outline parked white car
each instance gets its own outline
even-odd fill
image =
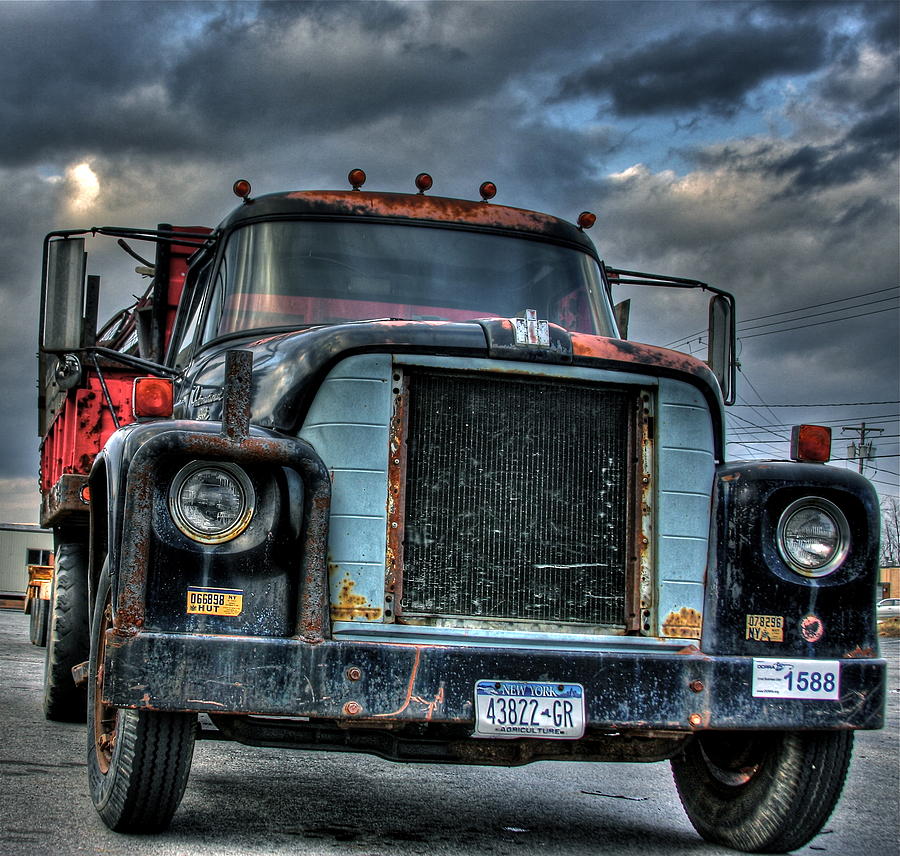
[[[876,615],[878,622],[889,618],[900,617],[900,598],[888,598],[878,601],[876,608]]]

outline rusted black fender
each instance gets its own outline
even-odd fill
[[[284,568],[284,576],[291,575],[298,600],[290,612],[299,636],[313,643],[323,640],[328,632],[328,605],[326,551],[331,490],[329,472],[313,448],[306,441],[251,427],[247,435],[229,436],[218,422],[175,420],[131,425],[114,434],[95,463],[91,477],[92,502],[95,519],[92,547],[96,565],[108,564],[114,587],[114,630],[127,637],[147,625],[149,600],[155,603],[173,586],[166,581],[185,574],[189,568],[240,563],[254,565],[273,553],[273,542],[280,539],[281,553],[291,555],[290,568]],[[202,545],[183,537],[175,541],[166,504],[169,485],[179,467],[196,460],[233,462],[249,470],[262,485],[257,536],[223,545]],[[270,486],[284,469],[295,471],[303,486],[300,507],[289,501],[285,491]],[[156,586],[156,597],[147,599],[148,584]]]
[[[715,486],[713,521],[701,648],[706,654],[766,657],[820,658],[877,658],[877,634],[874,608],[878,578],[879,516],[877,496],[869,481],[851,471],[823,465],[773,461],[729,464],[718,468]],[[776,531],[780,515],[789,504],[800,497],[821,497],[835,503],[845,514],[850,527],[850,547],[845,561],[834,573],[820,578],[809,578],[792,571],[779,554]],[[755,616],[769,617],[774,633],[758,634],[749,625],[760,623]]]

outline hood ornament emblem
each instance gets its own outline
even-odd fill
[[[545,320],[538,320],[536,310],[528,309],[523,313],[525,317],[518,317],[511,319],[515,332],[516,346],[550,347],[549,323]]]

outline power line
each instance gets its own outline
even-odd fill
[[[830,301],[821,302],[798,308],[745,319],[741,319],[738,323],[747,323],[754,321],[786,314],[790,314],[827,305],[844,302],[888,291],[894,291],[900,289],[900,286],[893,286],[880,289]],[[880,300],[886,300],[891,298],[884,298]],[[856,307],[845,307],[847,309]]]
[[[753,330],[776,325],[789,323],[793,321],[833,314],[836,312],[853,310],[870,306],[883,302],[897,303],[894,298],[882,298],[878,300],[860,304],[856,306],[839,309],[827,310],[824,312],[806,315],[801,319],[784,319],[779,321],[775,321],[749,327],[744,327],[738,331],[739,334],[745,330]],[[878,312],[887,311],[888,307],[876,311]],[[833,320],[845,320],[840,318],[832,319]],[[793,313],[802,310],[792,310]],[[860,316],[845,316],[848,317],[862,317]],[[829,322],[817,322],[820,323],[831,323]],[[762,319],[768,316],[761,316]],[[777,313],[781,315],[787,313]],[[866,313],[870,315],[875,313]],[[741,324],[747,322],[740,322]]]
[[[866,317],[870,315],[892,310],[887,308],[874,311],[823,321],[783,328],[779,330],[773,330],[759,333],[755,333],[748,336],[739,335],[738,338],[743,339],[755,338],[778,333],[789,332],[806,328],[824,325],[841,321],[851,320],[857,318]]]
[[[737,439],[745,440],[749,442],[760,443],[768,443],[789,442],[789,440],[767,440],[744,436],[746,435],[742,435]],[[900,433],[896,435],[886,435],[879,437],[879,440],[891,439],[900,437]],[[737,440],[728,442],[739,442]]]
[[[792,309],[739,320],[738,326],[755,321],[778,316],[791,314],[838,303],[842,303],[872,295],[897,290],[899,286],[893,286],[858,294],[830,301],[826,301]],[[698,331],[668,343],[665,347],[680,347],[688,344],[695,339],[703,335],[707,331]],[[882,298],[875,301],[871,301],[853,306],[848,306],[818,314],[824,315],[840,311],[848,311],[892,299],[890,298]],[[800,319],[785,319],[780,322],[772,322],[772,324],[759,325],[759,327],[772,326],[779,323],[788,323],[793,320]],[[800,329],[798,328],[784,328],[787,329]],[[832,319],[836,321],[845,319]],[[862,317],[860,316],[848,316],[852,317]],[[818,322],[822,323],[832,323],[830,322]],[[759,329],[756,327],[748,329]],[[752,338],[752,336],[741,338]]]
[[[859,417],[852,415],[846,416],[839,419],[816,419],[815,422],[820,425],[837,425],[844,422],[848,419],[865,418],[867,423],[887,423],[900,421],[900,414],[893,416],[883,415],[885,416]],[[763,426],[758,426],[761,428],[767,427],[774,428],[785,428],[790,427],[781,421]],[[745,426],[732,426],[732,430],[747,430]],[[729,418],[735,414],[727,413],[725,417]]]
[[[767,404],[765,406],[770,408],[775,407],[781,408],[788,407],[805,407],[809,408],[824,407],[866,406],[896,404],[900,404],[900,400],[885,400],[883,401],[856,402],[810,404],[806,403],[802,404],[797,403]],[[734,406],[746,406],[755,407],[759,405],[743,404],[735,404]]]

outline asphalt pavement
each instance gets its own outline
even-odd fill
[[[255,748],[213,741],[198,742],[186,794],[169,831],[153,836],[127,836],[110,832],[95,813],[87,793],[84,726],[46,722],[40,707],[44,651],[29,644],[27,617],[11,609],[0,611],[0,856],[91,854],[102,856],[277,856],[284,854],[355,854],[377,856],[497,854],[503,856],[614,854],[624,856],[723,856],[732,852],[701,841],[684,816],[666,764],[609,764],[542,762],[515,769],[397,764],[370,756]],[[798,852],[812,856],[895,856],[900,838],[900,668],[900,640],[883,640],[882,654],[890,664],[886,729],[858,733],[851,771],[839,806],[821,834]]]

